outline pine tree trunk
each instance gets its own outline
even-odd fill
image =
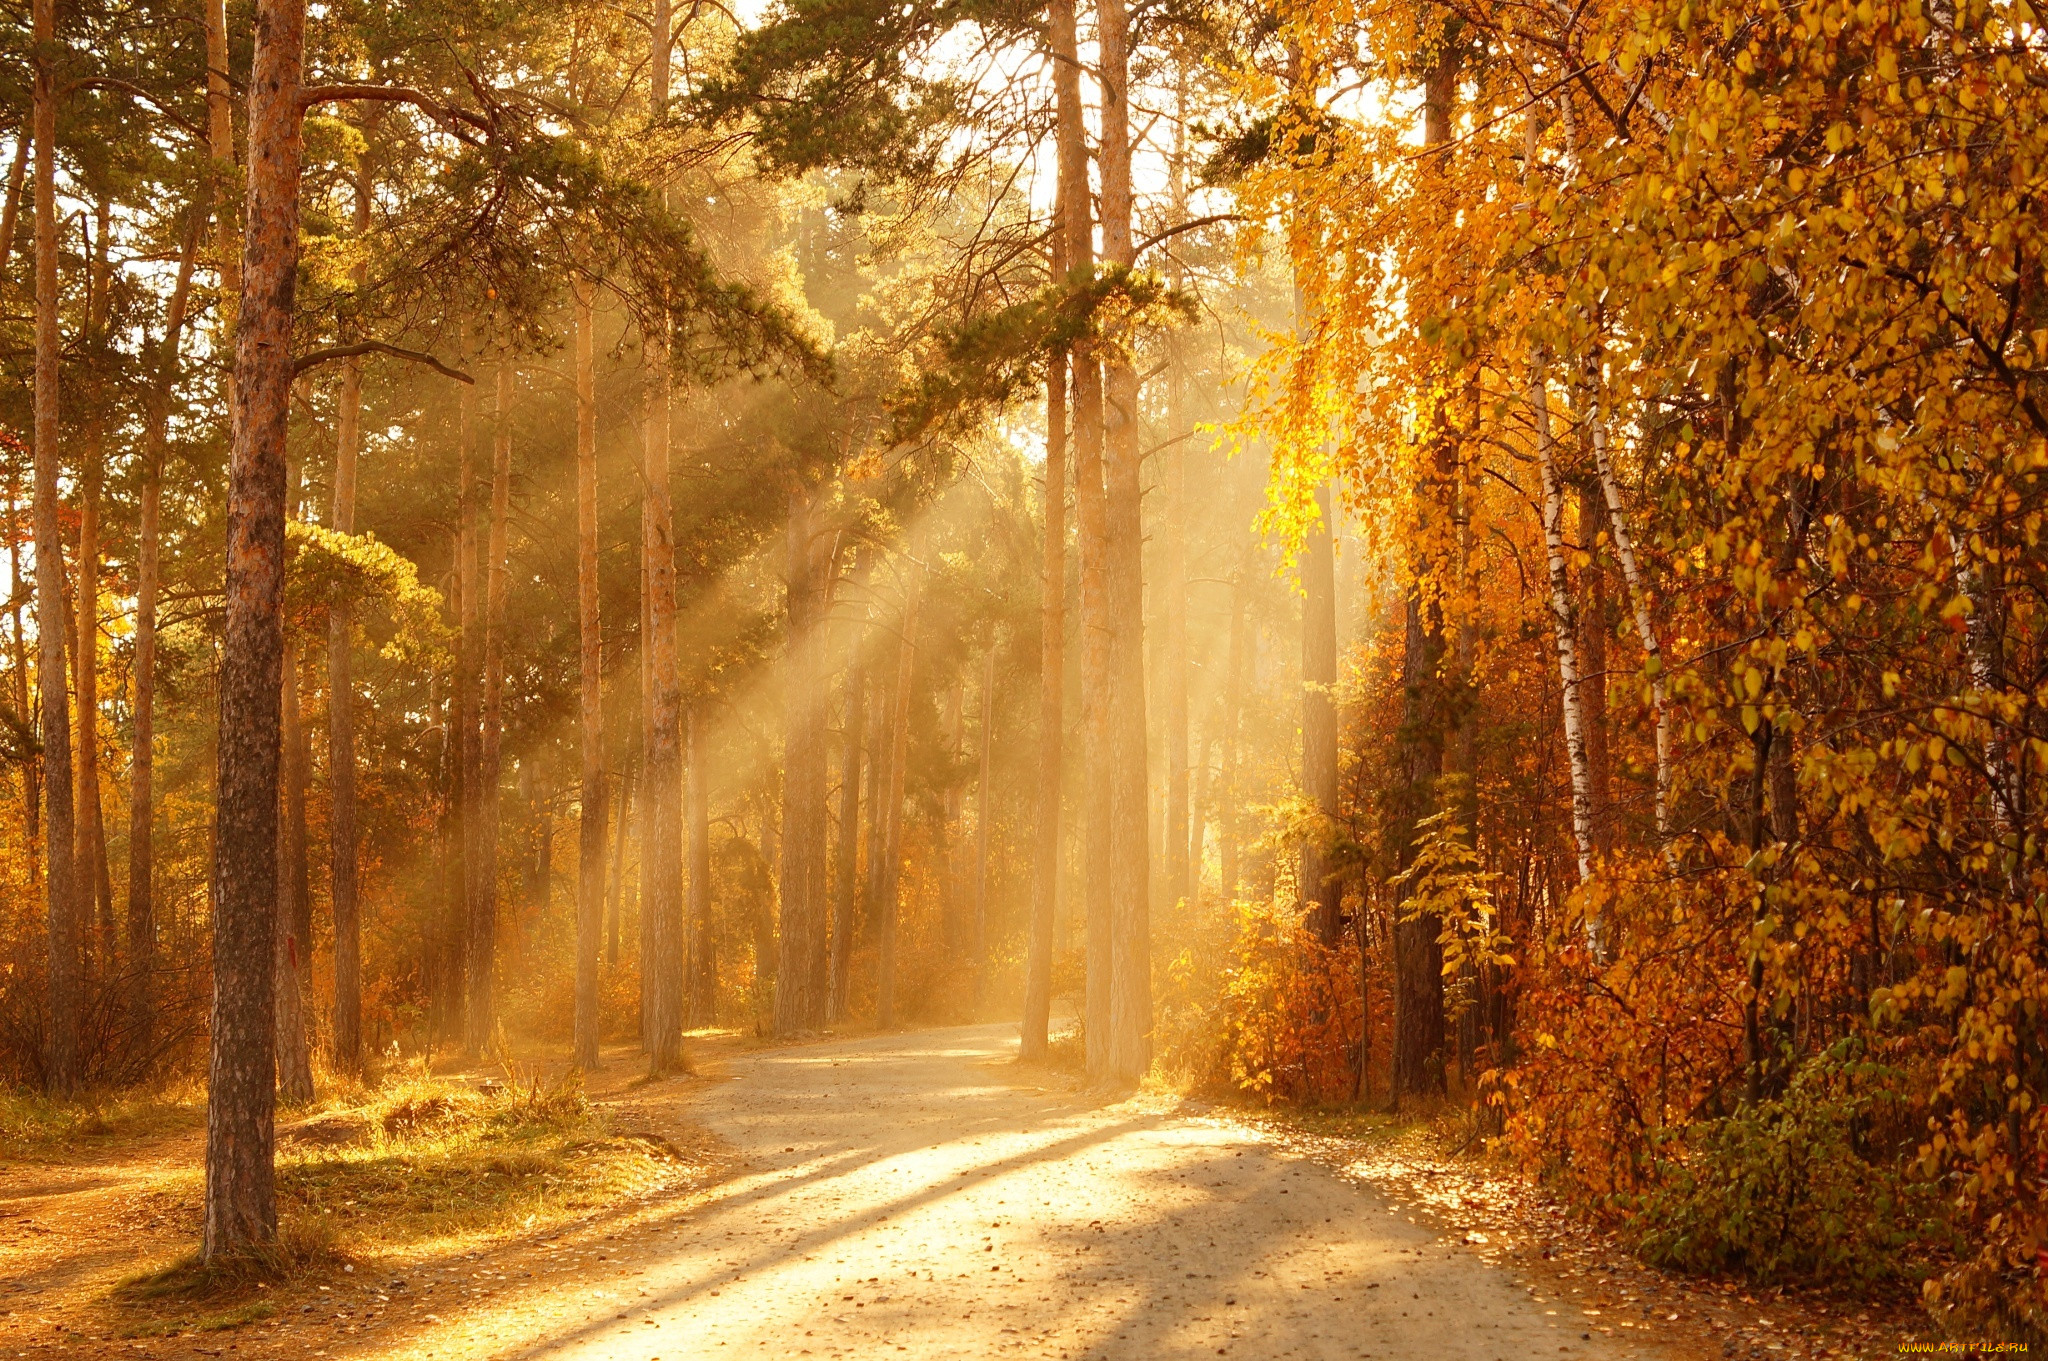
[[[474,1054],[486,1054],[496,1033],[495,976],[498,905],[498,860],[502,798],[503,647],[508,579],[507,546],[508,533],[513,372],[509,357],[501,352],[496,375],[491,498],[486,540],[482,702],[478,761],[479,797],[475,804],[480,822],[476,839],[480,877],[470,896],[467,1048]]]
[[[878,902],[880,933],[877,1026],[886,1031],[895,1025],[896,946],[900,911],[903,802],[911,699],[924,565],[915,558],[916,546],[908,568],[890,732],[891,749],[888,763],[887,784],[878,820],[885,825],[882,849],[882,883]]]
[[[1142,474],[1138,377],[1128,352],[1119,349],[1104,363],[1104,536],[1105,616],[1108,634],[1108,715],[1111,840],[1111,1040],[1106,1058],[1108,1075],[1118,1082],[1136,1082],[1149,1069],[1151,1058],[1149,778],[1144,664]],[[1131,164],[1128,88],[1128,13],[1123,0],[1101,0],[1098,10],[1101,75],[1101,206],[1103,258],[1109,266],[1133,267]]]
[[[220,668],[213,937],[214,996],[211,1020],[203,1258],[210,1263],[276,1236],[273,1154],[275,1083],[273,963],[275,950],[282,664],[286,431],[292,372],[294,290],[299,252],[300,91],[304,28],[303,0],[258,0],[248,109],[250,161],[241,303],[235,329],[236,404],[229,490],[224,623]]]
[[[74,789],[65,654],[66,614],[59,478],[61,332],[58,272],[59,246],[55,202],[56,59],[55,0],[34,0],[32,7],[35,275],[35,340],[33,402],[33,529],[36,565],[35,616],[37,629],[47,873],[45,878],[49,963],[46,1085],[54,1094],[69,1095],[81,1081],[80,1028],[82,981],[78,882],[76,878]]]
[[[153,888],[153,782],[155,665],[160,562],[161,485],[168,431],[170,398],[179,380],[179,350],[204,216],[196,207],[187,228],[150,391],[141,468],[136,571],[137,575],[132,694],[133,722],[130,792],[128,900],[126,917],[129,981],[128,1004],[132,1054],[147,1061],[155,1044],[156,927]]]
[[[859,898],[861,785],[867,700],[865,660],[868,559],[864,548],[854,569],[856,613],[849,626],[849,656],[843,690],[845,721],[842,755],[837,868],[835,877],[827,1017],[829,1025],[846,1021],[855,912]]]
[[[14,708],[19,721],[26,724],[32,713],[28,684],[29,666],[22,606],[21,532],[19,518],[21,491],[18,475],[11,474],[8,485],[7,530],[11,581],[17,585],[9,600],[13,670]],[[21,763],[24,841],[28,885],[33,890],[42,886],[40,753],[32,753]]]
[[[306,1026],[309,936],[301,924],[310,924],[306,826],[306,768],[301,756],[304,737],[300,700],[298,643],[287,634],[283,644],[280,708],[281,736],[281,794],[278,892],[274,974],[278,1098],[299,1105],[314,1098]],[[295,468],[289,481],[297,481]]]
[[[609,932],[607,947],[607,962],[612,966],[618,964],[621,936],[625,877],[625,850],[636,805],[633,797],[635,766],[630,757],[620,777],[620,788],[613,844],[610,881]]]
[[[461,1036],[468,877],[466,850],[468,838],[470,783],[465,765],[465,733],[474,723],[466,680],[468,664],[463,620],[466,583],[462,565],[468,538],[464,527],[467,505],[459,484],[466,479],[466,459],[458,475],[457,524],[452,535],[448,605],[455,629],[453,666],[449,681],[444,759],[447,785],[443,849],[446,879],[446,914],[438,935],[443,956],[433,999],[438,1021],[436,1032]]]
[[[73,608],[72,654],[76,689],[76,733],[75,864],[81,896],[81,928],[91,928],[87,960],[97,962],[105,978],[115,977],[113,905],[105,834],[98,737],[101,560],[100,523],[105,471],[105,422],[101,402],[93,400],[80,447],[80,519]],[[88,353],[104,348],[111,297],[111,199],[102,197],[97,204],[95,230],[89,238],[84,341]]]
[[[100,544],[98,526],[104,474],[103,432],[96,419],[81,442],[82,468],[78,546],[73,602],[76,613],[73,636],[76,691],[76,741],[75,856],[81,900],[81,926],[91,928],[88,954],[105,977],[114,977],[112,909],[103,825],[98,745]]]
[[[359,1071],[361,1064],[361,946],[359,853],[352,671],[352,602],[338,594],[330,601],[328,631],[329,809],[330,892],[334,935],[334,1007],[331,1043],[335,1064],[345,1074]],[[337,533],[354,534],[362,388],[362,359],[357,357],[344,360],[336,411],[336,451],[332,483],[331,526]],[[371,220],[372,187],[367,167],[358,166],[355,184],[354,233],[358,243],[367,239]],[[367,262],[355,268],[355,286],[360,290],[367,285]]]
[[[581,753],[573,1040],[573,1062],[588,1072],[599,1065],[599,971],[604,915],[604,847],[606,824],[606,784],[603,753],[602,640],[598,568],[597,427],[594,320],[590,283],[579,276],[574,283],[575,322],[576,462],[578,523],[578,585]],[[616,961],[616,919],[614,915],[613,957]]]
[[[812,523],[812,494],[799,488],[790,495],[787,531],[785,723],[780,921],[774,1019],[776,1034],[789,1035],[814,1030],[824,1024],[829,974],[824,842],[826,807],[825,698],[816,650],[822,634],[822,576]]]
[[[971,939],[971,956],[974,973],[974,1000],[978,1013],[986,985],[990,839],[989,835],[990,797],[996,651],[992,630],[986,641],[981,691],[981,721],[976,821],[974,905]]]
[[[1190,859],[1190,763],[1189,669],[1187,639],[1186,500],[1185,477],[1187,441],[1192,435],[1187,407],[1187,367],[1183,334],[1176,328],[1164,336],[1167,389],[1166,429],[1157,455],[1164,461],[1160,474],[1164,493],[1163,676],[1167,770],[1163,823],[1165,900],[1169,906],[1191,900],[1198,891],[1193,876],[1200,867]],[[1187,220],[1187,177],[1188,71],[1184,61],[1177,66],[1172,151],[1169,158],[1169,223],[1175,226]],[[1186,281],[1177,255],[1168,264],[1168,285],[1178,292]]]
[[[686,804],[688,870],[687,903],[691,932],[689,998],[689,1013],[693,1026],[716,1025],[717,961],[712,909],[709,822],[709,775],[703,701],[692,702],[685,716],[685,738],[687,743]]]
[[[1055,949],[1057,894],[1060,865],[1060,821],[1063,780],[1066,456],[1067,363],[1063,353],[1050,359],[1047,386],[1047,433],[1044,503],[1044,536],[1041,572],[1040,745],[1031,903],[1020,1050],[1023,1061],[1041,1061],[1048,1055],[1052,962]],[[1064,201],[1061,228],[1054,237],[1055,276],[1065,274]]]
[[[454,995],[464,1053],[473,1059],[483,1052],[477,1013],[478,974],[488,965],[477,953],[479,920],[485,915],[490,870],[486,860],[486,789],[483,777],[482,696],[484,589],[479,566],[476,448],[477,402],[473,387],[465,386],[460,397],[458,441],[458,560],[455,573],[459,585],[457,691],[461,699],[461,720],[458,726],[462,798],[462,908],[454,924],[461,967]],[[464,351],[471,350],[465,335]]]
[[[962,943],[960,892],[960,867],[952,836],[961,821],[963,791],[958,777],[964,744],[965,682],[963,678],[948,687],[940,726],[945,736],[948,775],[939,816],[933,822],[933,861],[939,876],[940,912],[943,938],[949,951],[957,953]]]
[[[1084,1021],[1087,1072],[1092,1079],[1107,1075],[1110,1066],[1112,951],[1109,658],[1110,623],[1105,569],[1104,402],[1101,361],[1092,344],[1078,343],[1069,358],[1072,372],[1075,509],[1080,569],[1081,713],[1083,736],[1083,886],[1086,947]],[[1057,0],[1049,13],[1055,77],[1061,83],[1058,106],[1059,168],[1062,202],[1074,208],[1064,217],[1068,274],[1078,284],[1092,279],[1095,271],[1094,238],[1087,165],[1085,114],[1079,88],[1080,68],[1072,0]]]
[[[636,902],[641,1013],[639,1026],[642,1051],[652,1053],[652,993],[656,980],[650,964],[656,956],[656,917],[651,905],[649,859],[653,838],[654,816],[649,775],[651,754],[654,748],[653,717],[655,711],[651,580],[652,506],[644,491],[644,469],[639,568],[640,633],[639,666],[639,770],[640,798],[634,831],[636,852],[634,898]]]

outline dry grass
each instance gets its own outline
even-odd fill
[[[41,1095],[0,1089],[0,1162],[51,1164],[91,1161],[137,1141],[163,1137],[203,1127],[203,1093],[193,1088],[115,1095],[90,1094],[73,1101],[57,1101]]]
[[[0,1341],[10,1341],[27,1324],[36,1343],[150,1338],[204,1351],[200,1335],[262,1323],[256,1333],[421,1270],[602,1216],[659,1190],[701,1178],[707,1166],[701,1151],[681,1152],[661,1136],[615,1130],[609,1108],[593,1105],[574,1078],[551,1085],[507,1069],[505,1079],[473,1085],[408,1068],[374,1085],[330,1085],[316,1104],[279,1112],[277,1158],[279,1233],[276,1242],[226,1262],[198,1261],[204,1097],[197,1090],[66,1104],[0,1093],[0,1162],[14,1162],[36,1199],[34,1236],[0,1234],[0,1257],[36,1279],[3,1306],[34,1300],[34,1318],[0,1309]]]

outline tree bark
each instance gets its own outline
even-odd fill
[[[603,757],[602,644],[598,566],[597,429],[594,317],[590,283],[579,276],[574,281],[575,328],[576,456],[578,527],[578,579],[581,766],[573,1040],[573,1062],[588,1072],[599,1065],[599,971],[604,911],[604,847],[606,824],[606,782]],[[616,921],[614,917],[613,957],[616,961]]]
[[[276,1237],[273,1154],[275,1083],[273,966],[276,922],[286,435],[292,368],[294,290],[299,252],[300,90],[304,31],[303,0],[258,0],[248,109],[250,165],[245,217],[249,227],[242,265],[243,294],[235,329],[236,406],[230,474],[217,773],[213,945],[215,990],[211,1021],[203,1257],[208,1263]]]
[[[507,552],[512,434],[510,416],[513,394],[513,371],[509,356],[501,352],[496,372],[491,497],[486,542],[482,705],[478,768],[479,783],[477,848],[481,877],[470,897],[467,1049],[479,1056],[487,1051],[496,1033],[495,976],[498,905],[498,857],[502,803],[503,652],[508,574]]]
[[[35,616],[37,628],[47,872],[45,880],[49,961],[47,1086],[54,1094],[69,1095],[81,1082],[80,1011],[82,1001],[79,907],[74,845],[75,810],[65,649],[66,615],[59,478],[61,331],[55,184],[56,60],[55,0],[35,0],[32,6],[33,72],[31,121],[34,142],[35,338],[33,405],[33,528],[36,564]]]
[[[1151,1064],[1149,780],[1145,697],[1139,381],[1128,350],[1120,347],[1104,363],[1104,537],[1105,617],[1108,634],[1108,696],[1111,934],[1110,1039],[1106,1075],[1124,1084],[1140,1080]],[[1123,0],[1101,0],[1098,10],[1101,81],[1101,206],[1103,258],[1111,267],[1134,267],[1128,80],[1129,15]]]
[[[826,817],[825,699],[816,651],[822,632],[823,581],[812,523],[812,493],[800,488],[790,492],[787,528],[785,721],[780,922],[774,1020],[776,1034],[789,1035],[818,1029],[825,1021],[829,973],[824,840]]]
[[[891,747],[887,775],[887,788],[880,811],[885,828],[882,849],[882,881],[878,904],[880,932],[877,1026],[885,1031],[895,1025],[896,940],[900,913],[902,828],[909,717],[924,566],[914,555],[908,565],[890,732]]]
[[[334,934],[334,1005],[332,1047],[336,1067],[345,1074],[359,1071],[361,1063],[361,956],[359,853],[352,678],[352,605],[339,593],[329,603],[328,664],[330,893]],[[354,534],[363,360],[358,356],[344,360],[336,409],[336,445],[330,521],[336,533]],[[371,223],[372,187],[367,166],[358,165],[355,183],[354,232],[359,244],[367,238]],[[367,262],[354,269],[357,290],[367,285]]]

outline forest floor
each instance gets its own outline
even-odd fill
[[[988,1025],[764,1047],[726,1038],[696,1044],[694,1076],[639,1083],[637,1057],[620,1051],[588,1092],[604,1128],[517,1115],[517,1089],[475,1097],[486,1135],[406,1145],[408,1121],[440,1109],[422,1095],[383,1105],[380,1157],[349,1164],[338,1150],[362,1119],[331,1110],[286,1126],[288,1225],[311,1223],[300,1267],[272,1284],[238,1283],[208,1298],[157,1286],[191,1239],[200,1131],[187,1112],[117,1120],[95,1155],[0,1165],[0,1356],[550,1359],[677,1361],[732,1357],[1187,1358],[1705,1358],[1894,1355],[1906,1315],[1820,1298],[1769,1299],[1637,1269],[1620,1251],[1396,1127],[1250,1119],[1157,1093],[1105,1099],[1063,1072],[1017,1065],[1013,1025]]]

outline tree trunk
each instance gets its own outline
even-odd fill
[[[305,738],[300,702],[299,651],[297,641],[286,633],[283,643],[280,706],[281,736],[281,807],[274,975],[278,1097],[288,1103],[301,1104],[314,1098],[305,1014],[310,984],[310,880],[307,855]],[[299,476],[295,463],[288,473],[288,514],[296,511]]]
[[[1176,327],[1164,336],[1167,389],[1166,427],[1158,454],[1163,461],[1165,580],[1163,584],[1165,738],[1167,746],[1167,782],[1164,805],[1165,898],[1168,905],[1190,901],[1196,894],[1190,855],[1190,727],[1188,686],[1185,452],[1191,431],[1187,406],[1187,369],[1182,332]],[[1187,65],[1181,61],[1176,70],[1173,146],[1168,165],[1170,226],[1187,221]],[[1185,274],[1176,255],[1168,261],[1168,283],[1176,292],[1184,288]]]
[[[1602,381],[1596,361],[1589,374],[1589,432],[1596,468],[1608,514],[1607,526],[1626,584],[1640,643],[1645,653],[1644,671],[1650,678],[1655,719],[1656,783],[1655,818],[1659,844],[1669,864],[1671,858],[1669,816],[1670,776],[1670,711],[1665,670],[1646,582],[1639,568],[1607,447],[1605,421],[1601,408]]]
[[[1047,432],[1044,505],[1045,528],[1041,574],[1040,743],[1031,909],[1019,1057],[1026,1061],[1042,1061],[1047,1055],[1060,857],[1060,820],[1063,779],[1065,547],[1067,356],[1055,354],[1050,361],[1047,388]],[[1066,205],[1062,199],[1062,228],[1054,237],[1055,275],[1064,274]],[[1070,5],[1065,23],[1073,23]]]
[[[57,416],[57,384],[63,351],[57,290],[57,89],[53,67],[58,54],[56,0],[35,0],[33,7],[33,135],[35,142],[35,626],[39,648],[37,680],[43,703],[43,818],[50,872],[43,882],[49,922],[49,1055],[44,1077],[54,1094],[69,1095],[81,1081],[78,1029],[82,1000],[78,889],[72,773],[72,725],[63,657],[63,533],[59,527],[57,441],[64,437]]]
[[[653,981],[648,990],[651,1072],[663,1073],[684,1067],[681,1039],[685,945],[681,833],[681,712],[677,657],[676,574],[669,464],[670,416],[669,336],[665,317],[644,337],[649,368],[645,436],[645,480],[652,535],[647,542],[653,709],[647,767],[648,802],[652,810],[651,844],[643,847],[645,908],[652,913],[654,957],[641,962]],[[650,114],[655,121],[664,117],[669,99],[672,15],[669,0],[655,0],[650,57]]]
[[[986,643],[981,691],[981,720],[979,766],[977,786],[976,861],[971,948],[974,977],[973,989],[977,1015],[985,989],[987,965],[987,933],[988,929],[990,784],[994,720],[995,642],[992,629]]]
[[[845,727],[842,750],[837,872],[835,877],[827,1018],[829,1024],[839,1024],[847,1020],[847,1002],[855,913],[858,897],[860,818],[866,703],[866,630],[868,561],[866,550],[862,550],[855,569],[857,611],[849,626],[850,645],[844,688]]]
[[[1590,775],[1583,718],[1582,689],[1576,649],[1577,626],[1568,577],[1563,529],[1563,489],[1555,465],[1545,365],[1540,354],[1532,354],[1528,399],[1543,495],[1542,524],[1546,547],[1550,611],[1561,686],[1563,721],[1571,780],[1572,823],[1580,883],[1590,878],[1594,846],[1593,817]]]
[[[336,1067],[345,1074],[359,1071],[361,1064],[361,952],[359,858],[352,674],[352,605],[339,593],[329,604],[328,664],[330,893],[334,935],[334,1002],[332,1050]],[[362,384],[362,358],[344,360],[336,411],[336,452],[332,486],[331,527],[340,534],[354,534]],[[358,165],[355,183],[354,232],[359,244],[368,237],[371,219],[372,188],[367,167]],[[359,291],[367,285],[367,262],[355,267],[355,286]]]
[[[641,507],[641,549],[639,563],[640,640],[639,659],[640,798],[635,829],[635,894],[639,945],[640,1035],[643,1052],[652,1052],[652,993],[656,979],[650,965],[656,954],[656,918],[651,906],[649,856],[653,840],[654,816],[648,765],[653,748],[654,682],[651,573],[652,507],[646,495],[643,470],[643,493]]]
[[[154,1048],[156,939],[153,887],[153,733],[162,474],[168,435],[170,397],[179,380],[179,349],[204,215],[196,206],[187,227],[150,390],[141,466],[132,696],[133,740],[131,755],[127,927],[131,1052],[146,1062]]]
[[[1612,630],[1608,576],[1603,561],[1603,540],[1611,542],[1604,502],[1597,488],[1581,480],[1578,484],[1580,539],[1591,560],[1581,574],[1583,603],[1576,611],[1581,714],[1586,751],[1593,853],[1598,857],[1612,853],[1616,832],[1612,794],[1612,765],[1611,726],[1607,695],[1609,671],[1608,643]]]
[[[711,852],[709,834],[709,773],[702,699],[692,702],[685,716],[687,745],[686,800],[688,870],[687,903],[691,932],[689,996],[689,1015],[693,1026],[716,1025],[717,965],[711,890]]]
[[[964,747],[965,678],[948,686],[941,722],[946,744],[947,775],[940,815],[935,819],[933,831],[933,863],[938,873],[942,934],[948,950],[957,952],[962,942],[960,891],[960,867],[952,836],[961,823],[963,791],[958,776]]]
[[[101,561],[100,522],[105,470],[105,420],[102,401],[90,401],[80,456],[80,519],[73,605],[75,614],[72,648],[76,688],[76,736],[75,863],[81,895],[81,926],[90,928],[89,960],[96,961],[107,978],[115,975],[113,904],[105,834],[98,737]],[[84,345],[89,356],[105,350],[111,293],[111,199],[101,198],[96,206],[95,230],[88,235]]]
[[[13,672],[14,706],[19,722],[27,725],[33,712],[29,696],[29,665],[22,606],[21,531],[19,521],[21,490],[18,475],[11,474],[8,487],[7,530],[11,583],[15,584],[9,602]],[[30,752],[21,763],[27,881],[32,890],[42,885],[40,752]]]
[[[304,29],[303,0],[258,0],[248,113],[250,155],[242,295],[235,337],[236,413],[230,470],[224,628],[220,663],[213,942],[215,991],[211,1019],[203,1258],[210,1263],[276,1236],[273,1154],[275,1084],[273,965],[276,921],[286,432],[292,372],[294,290],[299,252],[300,90]]]
[[[1219,892],[1225,905],[1235,904],[1241,883],[1240,775],[1241,771],[1240,736],[1243,699],[1243,675],[1248,656],[1245,637],[1245,604],[1241,571],[1232,581],[1223,711],[1223,743],[1219,829]]]
[[[1108,1077],[1126,1083],[1138,1081],[1151,1065],[1149,778],[1143,641],[1142,458],[1139,435],[1139,381],[1128,351],[1119,347],[1104,364],[1104,534],[1105,619],[1108,636],[1108,783],[1111,827],[1111,926],[1110,1041],[1106,1055]],[[1101,76],[1101,206],[1103,258],[1112,267],[1134,267],[1128,80],[1128,13],[1123,0],[1101,0],[1098,11]]]
[[[455,924],[461,963],[456,1012],[461,1018],[460,1037],[466,1056],[480,1057],[483,1039],[476,1015],[480,970],[489,966],[478,954],[478,923],[488,910],[490,868],[486,860],[487,792],[483,777],[482,696],[484,585],[480,578],[476,456],[477,401],[473,386],[465,386],[459,399],[458,560],[456,570],[460,596],[457,653],[457,692],[461,699],[461,720],[458,725],[462,799],[462,908]],[[488,997],[488,979],[481,985]],[[465,335],[464,352],[471,348]]]
[[[1335,949],[1342,943],[1341,883],[1333,876],[1321,823],[1334,820],[1338,812],[1338,721],[1335,702],[1336,664],[1335,562],[1332,535],[1333,504],[1329,486],[1316,488],[1317,521],[1307,530],[1300,566],[1303,590],[1302,675],[1302,748],[1304,792],[1319,813],[1319,826],[1302,846],[1300,891],[1310,932],[1325,947]]]
[[[881,890],[878,902],[880,931],[877,1026],[885,1031],[895,1025],[895,997],[896,942],[900,905],[902,840],[901,836],[910,707],[916,650],[916,636],[921,599],[923,564],[915,558],[916,546],[908,566],[890,730],[890,750],[886,788],[878,820],[885,825],[882,848],[883,864]]]
[[[241,268],[242,264],[241,207],[236,191],[245,190],[237,165],[234,125],[234,83],[230,74],[231,59],[225,0],[203,0],[207,58],[206,82],[208,114],[209,191],[216,210],[214,252],[219,289],[217,318],[220,350],[234,354],[234,327],[242,302]],[[234,413],[234,377],[232,369],[227,377],[225,395]]]
[[[1071,352],[1075,505],[1080,569],[1081,711],[1083,738],[1083,886],[1086,941],[1084,1027],[1087,1072],[1093,1079],[1109,1073],[1112,962],[1109,653],[1110,627],[1105,569],[1104,410],[1101,361],[1092,345],[1083,341]],[[1058,119],[1060,194],[1065,206],[1066,262],[1071,280],[1079,287],[1094,277],[1095,264],[1084,111],[1080,93],[1074,10],[1071,0],[1057,0],[1051,11],[1050,31],[1059,90]]]
[[[872,943],[879,940],[882,888],[885,878],[887,822],[883,809],[889,785],[889,771],[893,747],[893,667],[878,658],[877,671],[869,688],[869,713],[867,725],[871,738],[864,797],[868,810],[864,835],[862,921],[866,939]]]
[[[578,522],[578,586],[581,748],[573,1062],[588,1072],[599,1065],[599,970],[604,911],[605,776],[603,755],[602,648],[598,567],[597,427],[594,319],[590,283],[578,275],[574,282],[575,323],[576,461]],[[613,918],[612,956],[616,961],[617,931]]]
[[[607,962],[615,966],[619,959],[625,876],[625,850],[635,808],[633,793],[635,765],[629,758],[620,777],[620,788],[613,843],[610,883],[609,934],[607,945]]]
[[[1403,870],[1413,862],[1415,825],[1435,809],[1450,729],[1449,702],[1443,670],[1446,650],[1444,613],[1439,596],[1426,599],[1418,583],[1407,592],[1403,663],[1402,784],[1387,829],[1389,858]],[[1439,918],[1429,913],[1408,915],[1398,901],[1392,934],[1395,977],[1393,1093],[1396,1100],[1443,1091],[1443,1050],[1445,1035]],[[1456,455],[1447,432],[1438,432],[1418,494],[1419,541],[1432,545],[1438,559],[1420,570],[1444,572],[1443,544],[1455,513]],[[1459,61],[1456,52],[1444,52],[1426,76],[1424,94],[1424,147],[1438,147],[1449,143]],[[1431,158],[1432,173],[1443,174],[1441,156]]]
[[[491,497],[486,543],[482,705],[478,768],[479,781],[477,850],[480,879],[470,895],[467,1047],[472,1054],[484,1055],[496,1035],[495,976],[498,905],[498,859],[502,797],[503,650],[508,573],[507,552],[512,433],[510,419],[513,391],[513,371],[509,356],[501,352],[496,372]]]
[[[104,475],[103,426],[94,418],[81,442],[80,521],[73,602],[76,614],[73,637],[76,691],[75,718],[76,781],[74,863],[77,867],[82,927],[90,927],[90,947],[86,953],[107,978],[118,972],[112,954],[114,930],[103,821],[98,742],[99,696],[99,606],[101,560],[98,527]]]
[[[787,532],[785,723],[780,921],[774,1027],[779,1036],[817,1030],[825,1021],[829,971],[824,839],[826,820],[825,690],[816,651],[822,636],[823,581],[812,523],[812,494],[800,488],[790,493]]]
[[[79,1048],[82,995],[79,906],[74,844],[75,810],[65,649],[65,596],[59,478],[61,331],[55,184],[56,62],[55,0],[33,0],[32,23],[35,252],[35,340],[33,401],[34,533],[36,568],[35,614],[39,645],[38,671],[47,847],[46,903],[49,959],[47,1085],[54,1094],[65,1095],[76,1089],[82,1076]]]

